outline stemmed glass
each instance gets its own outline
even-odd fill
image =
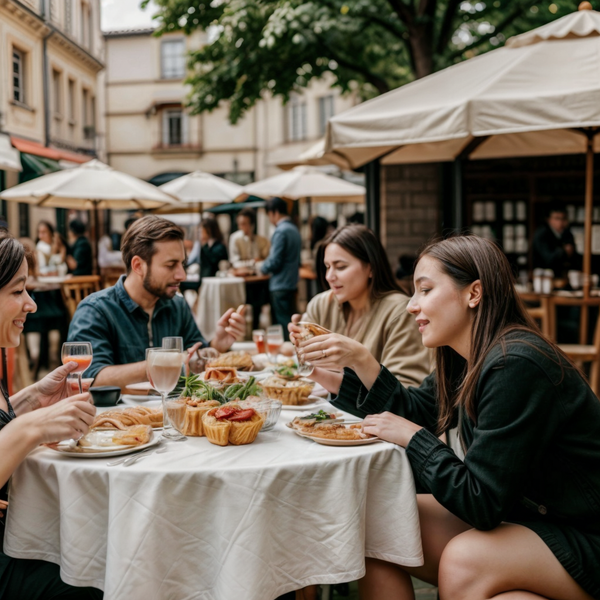
[[[183,360],[183,364],[181,373],[184,377],[186,375],[185,370],[185,357],[184,350],[183,337],[179,336],[171,336],[162,338],[162,348],[167,349],[171,349],[176,350],[182,353]]]
[[[76,362],[78,366],[74,373],[77,374],[79,393],[82,393],[82,373],[92,364],[93,352],[91,342],[65,342],[62,347],[61,354],[61,359],[63,364],[70,362]]]
[[[277,362],[277,356],[284,341],[283,328],[281,325],[276,325],[268,327],[266,337],[267,347],[269,358],[273,364]]]
[[[167,395],[174,390],[180,377],[183,364],[183,354],[177,349],[155,348],[149,348],[146,352],[146,360],[147,374],[152,387],[161,394],[163,410],[163,437],[172,440],[181,440],[186,438],[172,426],[168,415],[167,404]]]

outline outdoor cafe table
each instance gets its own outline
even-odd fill
[[[38,448],[18,467],[11,480],[4,550],[9,556],[50,561],[61,565],[61,576],[66,583],[103,588],[106,600],[139,599],[270,600],[286,592],[312,584],[351,581],[364,575],[364,555],[408,566],[420,566],[423,560],[413,477],[404,449],[384,442],[352,447],[327,447],[297,436],[283,425],[299,413],[284,411],[274,431],[261,433],[252,445],[220,447],[210,444],[206,438],[190,438],[185,442],[168,442],[168,452],[149,456],[131,466],[107,466],[107,458],[68,458],[46,448]]]
[[[213,338],[216,331],[216,325],[221,316],[230,308],[236,308],[240,305],[246,303],[245,279],[241,277],[207,277],[202,279],[202,284],[200,290],[200,297],[197,305],[196,322],[205,339],[209,340]]]

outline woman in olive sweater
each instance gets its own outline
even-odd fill
[[[504,255],[493,243],[474,236],[460,236],[430,245],[421,255],[415,273],[416,291],[407,309],[415,316],[425,346],[436,349],[436,371],[418,388],[405,388],[381,365],[365,357],[345,373],[335,405],[365,418],[364,431],[406,448],[420,493],[418,497],[425,564],[418,568],[403,567],[367,557],[367,573],[360,583],[362,599],[391,598],[397,600],[414,599],[410,574],[439,586],[443,600],[536,600],[591,600],[600,598],[600,403],[581,375],[556,346],[541,336],[515,292],[510,267]],[[325,335],[300,344],[306,359],[317,366],[330,349]],[[436,436],[457,424],[466,457],[462,460]]]

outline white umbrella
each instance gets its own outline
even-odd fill
[[[10,137],[5,134],[0,134],[0,169],[7,171],[13,171],[18,172],[22,171],[22,167],[19,152],[11,144]]]
[[[246,185],[243,189],[244,193],[261,197],[279,197],[291,199],[310,198],[318,199],[324,202],[364,202],[365,188],[336,177],[324,174],[315,167],[299,166],[287,172],[256,182]]]
[[[332,153],[328,154],[325,153],[325,138],[323,138],[300,154],[297,159],[281,163],[277,163],[277,167],[283,170],[288,170],[297,166],[308,165],[315,166],[334,165],[343,170],[352,170],[347,160]]]
[[[198,170],[179,177],[159,186],[159,189],[177,198],[179,202],[176,206],[170,205],[164,207],[156,211],[161,213],[188,212],[195,206],[198,212],[202,212],[203,203],[216,204],[222,204],[232,202],[243,193],[242,186],[212,174]]]
[[[589,3],[583,2],[579,11],[534,30],[509,39],[504,47],[448,68],[357,106],[329,120],[325,151],[343,155],[354,168],[379,157],[383,164],[453,161],[458,158],[473,159],[587,153],[585,243],[584,259],[585,297],[589,295],[589,276],[591,269],[591,240],[593,173],[593,154],[600,149],[600,140],[596,135],[600,127],[600,13],[591,10]]]
[[[48,174],[10,188],[0,193],[2,199],[49,207],[85,210],[90,209],[147,209],[154,208],[167,204],[177,204],[178,201],[149,183],[114,169],[98,160],[92,160],[79,166]]]

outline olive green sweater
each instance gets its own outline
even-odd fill
[[[577,371],[556,355],[548,344],[533,334],[510,334],[504,350],[500,344],[488,353],[477,387],[475,399],[476,420],[472,420],[465,415],[459,425],[466,452],[464,462],[434,434],[437,422],[435,374],[429,376],[419,388],[405,388],[384,368],[369,392],[352,371],[346,369],[339,395],[333,404],[359,417],[390,410],[424,427],[410,441],[406,451],[418,485],[456,515],[477,529],[488,530],[505,521],[533,520],[574,526],[583,531],[600,533],[600,402]]]

